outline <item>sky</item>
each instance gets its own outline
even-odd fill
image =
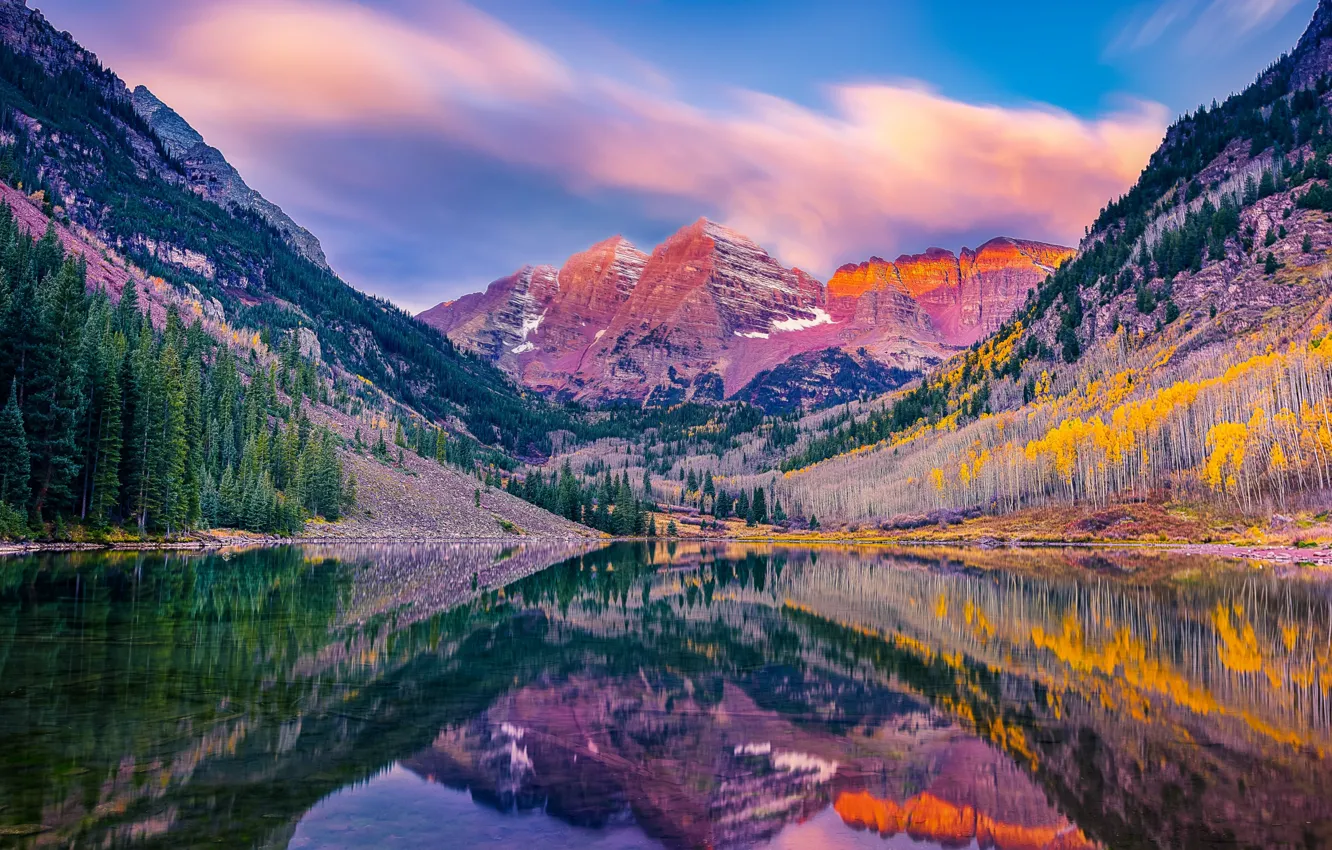
[[[250,184],[320,238],[332,266],[346,281],[416,312],[474,290],[529,263],[561,264],[569,255],[617,233],[647,250],[703,215],[750,236],[782,261],[825,279],[842,263],[942,247],[956,250],[1002,235],[1074,245],[1105,202],[1129,189],[1175,116],[1240,89],[1299,39],[1316,0],[1173,0],[995,3],[984,0],[489,0],[89,0],[28,0],[133,86],[145,84],[226,154]]]

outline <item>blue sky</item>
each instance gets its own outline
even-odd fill
[[[1297,40],[1314,8],[1314,0],[1149,0],[1143,3],[825,2],[702,2],[698,0],[495,0],[468,5],[420,0],[39,0],[50,21],[71,32],[131,84],[145,83],[220,147],[253,185],[321,238],[332,265],[350,282],[416,311],[476,289],[528,262],[555,262],[616,232],[647,248],[702,214],[746,232],[782,259],[824,277],[843,262],[940,246],[956,249],[1000,234],[1070,243],[1110,197],[1128,188],[1174,115],[1242,87]]]

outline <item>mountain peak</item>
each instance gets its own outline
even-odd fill
[[[149,123],[173,157],[180,158],[190,151],[193,147],[204,143],[203,137],[177,113],[157,97],[145,85],[138,85],[131,93],[132,102],[136,112]]]
[[[719,241],[754,244],[750,238],[725,225],[703,217],[699,222],[705,234]]]
[[[138,85],[129,96],[136,113],[145,121],[162,143],[170,157],[183,166],[186,179],[194,190],[223,207],[234,206],[256,213],[277,231],[291,247],[314,264],[327,270],[328,265],[320,243],[314,235],[296,223],[279,207],[248,186],[237,170],[228,162],[219,150],[206,144],[204,138],[186,120],[143,85]]]
[[[1291,80],[1292,90],[1314,87],[1324,75],[1332,71],[1332,0],[1320,0],[1308,26],[1288,59],[1294,62]],[[1271,79],[1269,74],[1264,79]]]

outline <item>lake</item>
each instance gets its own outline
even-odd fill
[[[217,553],[48,553],[0,560],[0,847],[422,848],[947,848],[1332,847],[1332,701],[1332,586],[1307,570],[1274,570],[1153,551],[812,548],[658,543],[296,547]]]

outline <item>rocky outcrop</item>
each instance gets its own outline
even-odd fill
[[[551,267],[529,267],[493,283],[487,291],[442,304],[420,315],[462,346],[492,359],[528,386],[562,396],[595,402],[633,400],[659,404],[727,398],[748,387],[746,397],[771,399],[784,410],[793,403],[818,406],[854,391],[846,385],[852,375],[879,374],[876,384],[895,386],[921,369],[994,330],[1072,250],[1042,243],[1000,237],[959,255],[937,248],[890,262],[877,257],[840,268],[826,286],[799,269],[786,268],[753,241],[717,223],[702,219],[678,231],[648,256],[617,236],[570,258],[557,274]],[[843,368],[820,352],[855,353],[855,369]],[[790,392],[772,382],[791,380]]]
[[[322,268],[329,269],[319,240],[306,229],[298,225],[279,207],[248,186],[239,173],[216,148],[206,144],[202,136],[178,114],[140,84],[132,92],[132,102],[135,112],[146,121],[161,141],[167,153],[181,165],[189,185],[196,193],[224,207],[233,206],[256,213],[275,229],[295,251]]]

